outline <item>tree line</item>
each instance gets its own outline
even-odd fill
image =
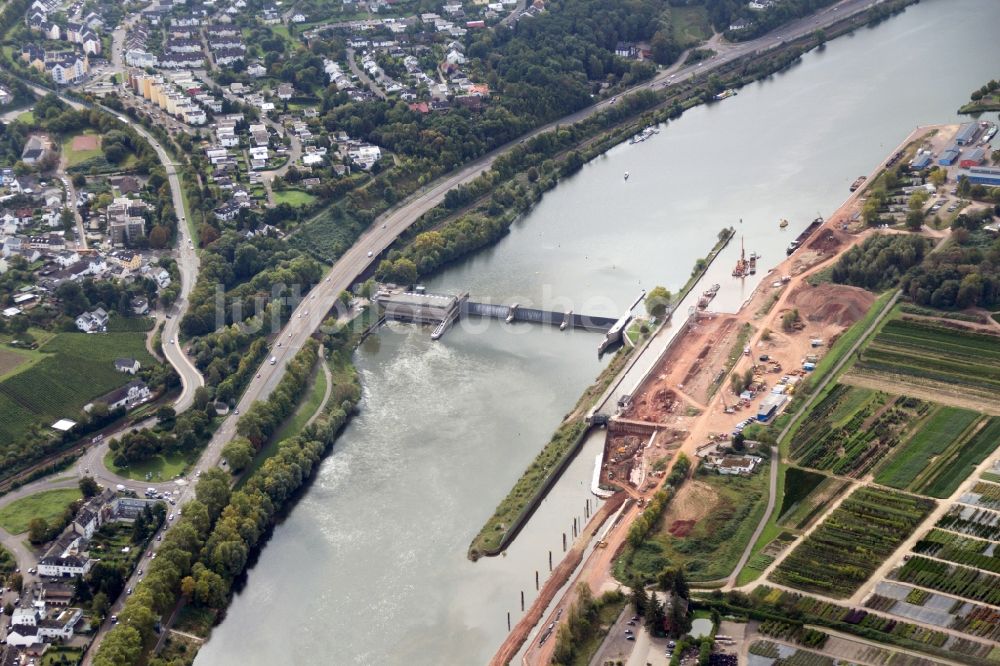
[[[331,403],[317,420],[298,434],[279,443],[276,452],[251,474],[239,490],[231,491],[228,476],[217,468],[203,474],[196,487],[196,499],[185,504],[183,514],[166,534],[156,559],[151,562],[146,576],[127,600],[119,616],[119,622],[105,637],[94,657],[94,666],[129,666],[144,662],[146,648],[153,643],[154,628],[160,617],[167,615],[182,596],[188,602],[219,611],[226,606],[234,579],[242,573],[253,550],[259,547],[280,513],[311,476],[316,466],[347,420],[361,393],[353,374],[351,397],[338,404]],[[311,345],[299,352],[294,362],[306,363],[307,357],[315,358],[316,348]],[[349,353],[351,346],[343,346],[334,352],[342,357]],[[273,413],[278,413],[285,398],[278,396]],[[154,658],[147,661],[152,666],[165,666],[162,660]]]

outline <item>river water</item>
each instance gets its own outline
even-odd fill
[[[222,623],[198,655],[197,666],[253,666],[265,664],[484,664],[507,633],[507,612],[515,624],[520,616],[520,591],[529,605],[535,594],[534,571],[548,572],[548,550],[559,560],[562,536],[583,513],[597,442],[589,443],[504,557],[471,562],[464,557],[470,540],[602,366],[595,354],[600,335],[470,321],[432,344],[428,330],[393,324],[368,341],[355,357],[365,385],[362,411],[343,434],[300,503],[274,534]],[[981,83],[995,77],[1000,45],[994,35],[1000,9],[996,0],[925,0],[887,23],[835,40],[783,74],[741,90],[737,97],[690,111],[648,142],[617,147],[551,192],[499,244],[445,271],[426,286],[433,291],[470,291],[474,299],[537,305],[595,315],[619,315],[643,289],[658,284],[678,289],[724,226],[738,226],[749,250],[763,254],[758,280],[784,256],[784,246],[817,214],[828,215],[845,199],[851,180],[869,171],[918,124],[957,121],[955,110]],[[757,283],[738,283],[728,276],[739,249],[738,238],[711,268],[706,281],[725,285],[713,307],[734,311]],[[784,232],[777,227],[782,217],[793,222]]]

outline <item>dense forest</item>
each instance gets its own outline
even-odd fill
[[[844,253],[833,267],[832,280],[837,283],[860,287],[873,291],[882,291],[897,285],[906,271],[922,261],[929,246],[928,240],[921,236],[913,235],[874,235]]]
[[[190,307],[181,324],[184,335],[195,336],[209,333],[224,325],[244,321],[252,316],[265,314],[264,308],[272,302],[278,303],[288,311],[292,306],[284,302],[284,297],[292,297],[305,292],[321,278],[322,265],[278,239],[259,235],[248,239],[233,231],[227,231],[210,243],[204,252],[198,280],[192,292]],[[220,286],[225,292],[224,308],[217,309],[216,290]]]
[[[995,309],[1000,307],[1000,241],[995,233],[982,228],[993,216],[993,210],[985,210],[978,213],[959,215],[953,224],[951,239],[940,251],[930,253],[930,240],[914,235],[876,235],[846,252],[833,267],[832,278],[834,282],[880,291],[899,285],[909,300],[920,305],[946,309],[976,307]]]
[[[903,279],[901,286],[907,296],[915,303],[938,308],[957,308],[978,307],[993,309],[1000,307],[1000,242],[994,232],[982,229],[982,225],[989,221],[992,211],[985,215],[959,215],[954,224],[951,242],[941,250],[930,255],[919,265],[909,271]]]

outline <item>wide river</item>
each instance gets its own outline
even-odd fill
[[[465,551],[475,533],[603,365],[596,357],[597,334],[473,322],[432,343],[427,329],[393,325],[368,341],[355,357],[365,385],[363,407],[320,468],[314,483],[267,545],[225,618],[198,655],[197,666],[245,666],[299,664],[483,664],[507,634],[507,612],[515,623],[520,616],[520,591],[532,603],[535,571],[548,572],[548,551],[560,556],[562,536],[583,513],[595,451],[593,443],[579,457],[504,557],[468,562]],[[764,271],[784,257],[784,246],[813,216],[831,214],[847,195],[850,181],[871,169],[918,124],[949,122],[972,90],[998,74],[1000,3],[995,0],[925,0],[894,19],[831,42],[783,74],[741,90],[737,97],[690,111],[645,144],[619,146],[555,189],[497,245],[446,271],[427,285],[430,291],[470,291],[475,299],[539,304],[593,314],[619,315],[642,289],[658,284],[677,290],[724,226],[741,226],[748,249],[762,253]],[[728,274],[740,245],[733,242],[707,277],[726,286],[715,306],[735,310],[755,284],[738,285]],[[787,230],[778,230],[781,217],[793,221]]]

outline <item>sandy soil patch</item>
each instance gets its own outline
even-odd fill
[[[814,287],[802,284],[789,295],[788,302],[792,307],[797,307],[804,318],[809,322],[821,325],[833,324],[842,328],[846,328],[863,317],[875,300],[875,294],[860,288],[829,283],[825,283]]]
[[[73,151],[85,151],[98,149],[100,145],[100,137],[96,135],[80,135],[73,138],[71,146]]]
[[[736,316],[698,324],[705,330],[705,341],[695,358],[691,360],[683,379],[684,392],[695,400],[704,404],[710,399],[709,392],[715,378],[726,367],[729,354],[731,353],[739,332],[739,326]],[[693,350],[698,348],[696,343],[690,348]]]
[[[706,483],[692,479],[684,485],[669,505],[663,517],[663,525],[669,528],[682,521],[690,521],[692,525],[705,518],[718,501],[718,497],[714,489]]]
[[[27,361],[25,357],[11,351],[0,349],[0,376],[3,376],[15,369],[23,363]]]

